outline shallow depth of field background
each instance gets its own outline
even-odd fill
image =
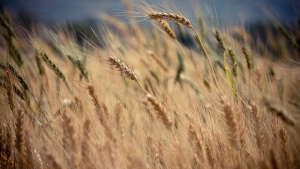
[[[147,9],[140,1],[122,0],[103,0],[73,1],[1,0],[0,38],[0,168],[68,168],[72,169],[81,168],[180,168],[276,168],[293,169],[300,168],[300,27],[299,2],[291,0],[277,0],[253,1],[247,0],[165,1],[161,11],[154,11],[155,7],[161,5],[160,1],[149,1]],[[197,34],[178,22],[163,20],[175,34],[176,38],[172,39],[157,21],[146,17],[149,12],[162,12],[182,15],[189,19]],[[211,65],[204,55],[199,38],[208,53]]]

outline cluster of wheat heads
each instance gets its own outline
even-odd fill
[[[99,39],[106,43],[105,48],[99,49],[94,42],[84,39],[86,49],[76,44],[72,36],[63,30],[47,35],[32,34],[24,52],[19,44],[23,41],[14,30],[7,16],[1,17],[1,33],[3,37],[10,36],[11,41],[1,48],[0,71],[0,168],[181,168],[299,168],[300,151],[299,134],[299,102],[300,98],[299,81],[299,68],[286,65],[263,58],[255,57],[258,53],[249,45],[234,41],[232,37],[221,31],[215,32],[216,40],[212,46],[204,41],[200,43],[200,49],[205,46],[210,58],[214,54],[218,60],[210,59],[213,68],[209,70],[204,58],[196,51],[188,48],[178,49],[180,44],[174,41],[176,33],[166,22],[176,22],[185,26],[190,30],[193,24],[183,14],[150,9],[142,12],[147,18],[159,23],[171,38],[152,37],[159,32],[154,29],[128,35],[126,39],[106,33],[107,38]],[[184,61],[192,58],[196,66]],[[16,52],[23,62],[17,61]],[[136,24],[132,28],[142,31]],[[140,43],[143,39],[147,39],[147,44]],[[2,37],[3,42],[8,40]]]

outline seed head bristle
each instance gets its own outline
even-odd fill
[[[181,24],[187,27],[188,28],[192,28],[190,21],[184,17],[176,14],[167,13],[151,12],[153,13],[148,13],[147,16],[151,19],[155,19],[155,20],[159,19],[164,20],[168,20],[176,22]]]

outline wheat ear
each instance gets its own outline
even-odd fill
[[[216,74],[213,67],[207,52],[204,46],[200,37],[197,32],[191,24],[189,20],[186,18],[182,16],[175,14],[167,13],[151,12],[146,15],[151,19],[158,20],[156,19],[167,20],[173,21],[175,22],[183,25],[187,27],[188,28],[192,29],[195,34],[196,34],[197,42],[199,43],[200,47],[209,63],[211,71],[212,71],[214,83],[219,91],[219,87],[218,87]]]
[[[144,92],[145,93],[147,93],[145,89],[143,88],[138,80],[137,76],[136,75],[127,65],[127,64],[116,58],[112,56],[108,56],[107,60],[111,66],[115,67],[116,68],[117,68],[121,75],[121,76],[126,77],[137,82],[140,87]]]
[[[46,53],[42,53],[41,55],[43,60],[44,60],[44,61],[49,67],[50,68],[54,71],[57,76],[63,80],[65,84],[69,91],[71,91],[71,90],[68,84],[65,76],[62,72],[58,67],[57,65],[52,62],[49,58]]]
[[[176,14],[167,13],[151,12],[153,13],[148,13],[147,16],[151,19],[156,19],[154,20],[160,19],[173,21],[181,24],[187,27],[188,28],[192,28],[190,21],[184,17]]]
[[[161,19],[156,19],[156,20],[161,26],[164,30],[171,38],[176,39],[176,35],[175,34],[168,24],[166,23]]]
[[[157,112],[159,115],[159,116],[162,120],[167,129],[171,130],[172,123],[169,116],[168,115],[167,110],[163,104],[158,101],[158,99],[149,94],[147,94],[146,97],[147,101],[151,103],[151,104]]]

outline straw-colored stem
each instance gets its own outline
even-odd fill
[[[200,47],[209,63],[211,71],[212,71],[213,76],[213,80],[218,90],[219,90],[218,84],[217,81],[216,74],[213,68],[211,61],[205,48],[200,37],[197,32],[192,26],[191,28],[194,32],[196,35],[198,41],[200,45]]]

